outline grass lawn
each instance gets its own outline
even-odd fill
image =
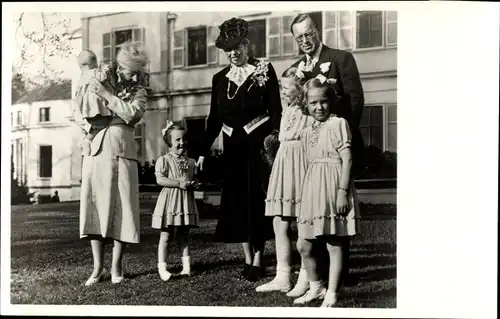
[[[236,279],[243,262],[240,245],[215,243],[211,241],[217,219],[207,217],[202,219],[200,228],[191,232],[192,277],[188,278],[173,277],[168,283],[161,281],[157,272],[157,256],[158,232],[150,228],[153,203],[141,203],[141,244],[128,246],[124,259],[126,282],[114,286],[109,280],[90,287],[84,287],[83,284],[92,271],[92,257],[89,243],[79,239],[79,225],[78,202],[33,206],[18,206],[12,208],[11,275],[11,304],[105,305],[230,306],[291,307],[294,301],[281,293],[255,293],[255,287],[272,279],[275,272],[274,240],[266,244],[266,259],[267,277],[255,284]],[[361,223],[361,235],[353,241],[350,261],[352,281],[343,288],[338,307],[396,308],[396,219],[394,206],[362,205],[364,219]],[[181,268],[180,256],[174,243],[171,249],[168,262],[172,272],[179,272]],[[106,247],[105,266],[109,271],[111,254],[111,245]],[[294,258],[296,271],[300,261],[299,256],[295,253]],[[298,274],[294,273],[292,279],[296,280]],[[308,304],[314,307],[320,302]]]

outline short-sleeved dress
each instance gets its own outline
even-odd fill
[[[172,188],[164,187],[160,193],[152,217],[152,228],[157,229],[167,228],[169,226],[184,226],[197,227],[199,224],[199,215],[194,196],[193,190],[186,190],[178,188]],[[194,160],[183,156],[179,156],[173,153],[169,153],[158,158],[155,165],[155,175],[173,179],[188,180],[193,180],[196,168]]]
[[[306,239],[313,239],[319,236],[326,235],[349,236],[356,235],[358,228],[359,206],[357,196],[352,182],[350,183],[348,195],[349,211],[345,217],[339,216],[337,212],[336,203],[342,168],[342,161],[339,153],[346,148],[350,148],[351,136],[349,126],[346,120],[332,115],[326,122],[317,122],[303,131],[302,141],[306,150],[308,161],[308,167],[303,186],[300,211],[297,220],[299,236]]]
[[[312,124],[314,120],[312,117],[304,115],[298,105],[294,104],[285,108],[282,113],[279,137],[280,145],[271,171],[268,189],[266,199],[266,207],[265,216],[272,216],[296,217],[300,206],[302,185],[307,169],[307,161],[303,146],[300,141],[300,134],[304,129]]]

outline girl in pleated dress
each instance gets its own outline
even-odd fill
[[[168,281],[172,275],[167,269],[167,263],[168,245],[171,240],[175,229],[182,258],[182,270],[180,275],[190,276],[191,270],[191,264],[189,248],[189,228],[198,227],[199,221],[199,215],[194,196],[194,189],[196,185],[194,179],[196,168],[195,161],[185,155],[186,148],[185,137],[185,129],[181,126],[168,121],[166,128],[162,131],[163,139],[170,149],[169,153],[158,158],[155,165],[155,172],[157,183],[163,187],[156,204],[152,218],[152,228],[161,230],[158,248],[158,269],[161,280]]]
[[[325,299],[320,307],[333,307],[336,302],[340,284],[340,277],[342,273],[342,262],[343,250],[348,248],[346,239],[356,234],[358,229],[359,207],[355,190],[351,178],[351,133],[347,121],[343,118],[337,116],[337,97],[332,83],[323,79],[313,78],[304,84],[304,111],[315,119],[315,123],[304,131],[301,139],[307,154],[308,168],[304,179],[300,210],[297,219],[299,237],[297,246],[306,268],[309,282],[309,289],[305,295],[294,300],[294,304],[304,304],[316,299]],[[328,285],[327,288],[319,278],[317,268],[317,260],[311,252],[320,246],[326,246],[330,256]]]
[[[291,67],[284,72],[281,79],[281,85],[282,93],[288,105],[282,113],[279,136],[280,145],[273,163],[267,194],[265,215],[273,217],[273,225],[275,236],[277,263],[275,278],[270,282],[257,287],[256,291],[260,292],[275,291],[288,292],[287,295],[291,297],[299,297],[307,291],[308,283],[305,269],[302,265],[298,280],[294,289],[290,291],[291,287],[290,279],[291,267],[291,240],[289,236],[291,222],[295,221],[300,205],[300,199],[303,180],[307,169],[307,161],[303,147],[299,139],[300,133],[314,122],[313,118],[304,114],[300,106],[302,85],[306,82],[295,67]]]

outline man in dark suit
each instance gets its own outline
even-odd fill
[[[308,14],[299,14],[292,22],[291,27],[291,31],[300,48],[306,54],[292,65],[301,69],[307,79],[313,78],[321,75],[328,79],[336,79],[334,86],[336,91],[340,98],[340,116],[346,119],[350,126],[352,134],[352,146],[351,144],[353,162],[352,169],[352,177],[358,175],[362,167],[364,142],[359,127],[364,105],[364,94],[357,65],[353,55],[347,51],[329,48],[321,42],[316,24]],[[347,236],[347,244],[343,256],[344,280],[347,279],[348,271],[349,245],[350,241]],[[321,259],[328,261],[327,257]]]

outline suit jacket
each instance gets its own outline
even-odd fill
[[[304,72],[308,78],[312,78],[321,73],[327,78],[333,78],[337,80],[335,88],[341,99],[340,104],[341,114],[339,114],[347,120],[351,126],[351,130],[358,129],[364,106],[364,94],[357,65],[353,55],[347,51],[330,48],[323,44],[318,61],[311,72]],[[331,62],[329,69],[326,73],[321,72],[320,65],[327,62]],[[301,61],[307,62],[305,54],[302,58],[292,65],[297,67]]]
[[[134,126],[140,121],[144,114],[147,104],[147,92],[145,88],[137,86],[137,89],[127,102],[115,96],[108,102],[107,106],[113,114],[112,116],[98,117],[94,119],[87,119],[83,117],[78,108],[73,105],[73,113],[76,124],[84,131],[88,133],[92,130],[99,130],[92,141],[90,154],[83,154],[94,156],[100,153],[105,138],[109,139],[111,147],[110,152],[113,156],[121,157],[133,160],[137,160],[137,145],[134,139]],[[110,83],[112,89],[116,90],[117,84],[115,76]],[[116,94],[116,92],[111,93]]]
[[[267,134],[271,133],[272,129],[279,129],[282,111],[280,91],[277,76],[271,63],[269,63],[267,75],[268,79],[263,87],[253,83],[252,76],[249,76],[236,93],[236,85],[229,80],[226,76],[230,69],[230,65],[226,67],[214,75],[212,81],[212,89],[210,110],[207,122],[206,132],[200,143],[199,150],[199,156],[207,156],[213,143],[220,133],[224,124],[241,132],[244,126],[259,116],[266,115],[270,116],[270,123],[263,123],[271,129]],[[256,66],[260,60],[250,58],[248,62]],[[252,138],[253,134],[249,133],[247,138]],[[228,95],[232,97],[234,94],[234,99],[229,99]]]

